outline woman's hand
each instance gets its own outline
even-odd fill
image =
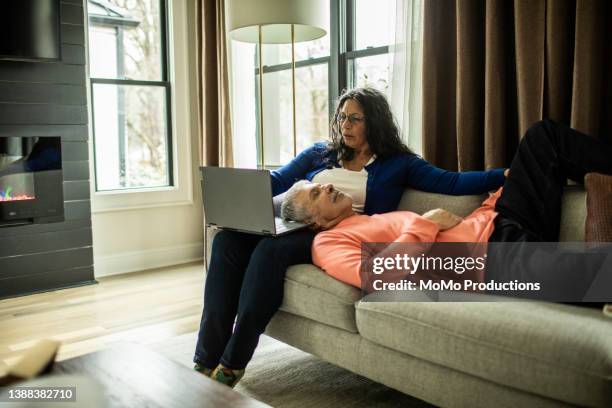
[[[506,178],[507,178],[509,174],[510,170],[508,167],[506,170],[505,168],[504,175]]]
[[[438,224],[441,231],[449,229],[455,226],[462,221],[462,218],[448,211],[439,208],[428,211],[424,215],[423,213],[423,217]]]

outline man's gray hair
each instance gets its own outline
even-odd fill
[[[285,194],[285,196],[281,205],[281,215],[284,220],[289,221],[293,221],[305,223],[311,223],[312,216],[305,206],[297,202],[297,195],[305,185],[309,184],[310,182],[306,180],[302,180],[295,183]]]

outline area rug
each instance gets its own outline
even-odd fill
[[[307,408],[382,407],[430,407],[431,405],[326,362],[318,358],[264,335],[261,339],[253,359],[248,366],[244,377],[235,389],[241,393],[275,407],[286,408]],[[196,340],[196,333],[189,333],[157,344],[151,347],[167,357],[191,368],[194,347]]]

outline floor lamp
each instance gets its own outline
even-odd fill
[[[228,30],[232,39],[239,41],[257,44],[258,50],[259,79],[258,83],[259,97],[259,142],[261,147],[259,160],[261,167],[265,167],[264,143],[263,80],[262,44],[291,44],[291,62],[293,110],[293,152],[295,157],[297,151],[296,122],[295,56],[295,43],[314,40],[324,36],[329,23],[329,0],[227,0]]]

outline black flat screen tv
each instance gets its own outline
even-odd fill
[[[30,60],[39,61],[54,61],[60,59],[60,0],[2,0],[0,4],[0,59],[26,61]]]

